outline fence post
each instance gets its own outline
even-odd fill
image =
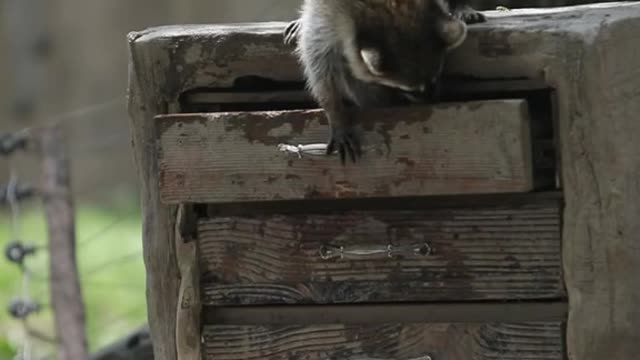
[[[56,331],[58,335],[58,359],[71,360],[88,360],[88,353],[85,329],[85,315],[77,268],[75,252],[75,237],[74,214],[70,180],[70,168],[62,137],[62,133],[59,127],[44,127],[39,134],[40,148],[43,162],[42,175],[42,196],[48,224],[50,263],[50,278],[51,298],[55,321]]]

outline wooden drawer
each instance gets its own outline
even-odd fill
[[[323,111],[315,110],[168,115],[156,118],[159,161],[159,188],[162,201],[169,204],[188,203],[223,203],[245,201],[364,198],[378,197],[527,192],[534,189],[534,181],[529,107],[526,101],[517,99],[456,103],[374,110],[361,114],[364,149],[364,156],[360,164],[342,167],[336,157],[316,156],[298,156],[281,152],[279,145],[324,144],[330,131]]]
[[[304,214],[279,213],[264,215],[224,215],[201,219],[197,227],[203,303],[207,305],[338,303],[355,303],[401,301],[442,301],[556,299],[565,298],[561,265],[560,203],[553,199],[539,203],[518,205],[417,208],[409,210],[396,209],[386,203],[377,210],[333,210],[328,213],[313,213],[311,208]]]
[[[317,360],[333,359],[348,360],[510,360],[532,359],[539,360],[563,360],[562,324],[555,322],[531,322],[527,323],[448,323],[375,325],[369,326],[344,325],[287,326],[205,326],[203,330],[203,358],[209,360],[287,360],[294,359]]]

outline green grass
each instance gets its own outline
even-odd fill
[[[94,351],[118,339],[146,322],[145,279],[141,239],[141,221],[139,213],[135,208],[105,209],[92,206],[76,206],[77,256],[85,307],[87,332],[90,350]],[[45,248],[28,260],[27,265],[34,273],[34,278],[30,280],[29,290],[35,300],[45,304],[43,310],[29,318],[30,326],[45,334],[53,336],[55,332],[49,298],[48,275],[48,254],[46,250],[46,221],[41,207],[35,205],[21,210],[20,224],[23,239]],[[21,273],[16,266],[7,262],[3,257],[0,261],[0,359],[11,359],[13,352],[20,348],[22,341],[22,323],[9,317],[5,309],[13,297],[21,294]],[[8,213],[0,212],[0,244],[3,249],[10,237],[10,218]],[[55,349],[44,341],[32,340],[35,358],[52,353]]]

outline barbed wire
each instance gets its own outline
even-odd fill
[[[136,210],[128,212],[118,217],[108,224],[103,227],[99,231],[95,232],[91,235],[83,239],[78,242],[78,247],[83,247],[88,245],[98,239],[99,239],[106,234],[117,227],[117,226],[130,219],[130,217],[140,212],[137,208]]]
[[[10,215],[10,232],[11,242],[7,247],[6,256],[19,265],[21,277],[20,282],[20,296],[12,301],[9,310],[14,317],[20,320],[22,325],[21,342],[16,359],[25,360],[34,360],[33,338],[42,341],[51,341],[51,337],[39,332],[35,332],[28,326],[27,317],[31,314],[39,311],[46,306],[34,302],[31,290],[31,281],[36,280],[49,281],[49,276],[40,276],[30,269],[25,262],[25,258],[47,248],[42,246],[30,246],[23,244],[20,200],[38,192],[25,187],[19,183],[16,163],[12,155],[7,161],[8,165],[9,180],[5,190],[1,189],[0,203],[4,202],[8,204]],[[44,126],[56,126],[65,125],[117,106],[123,106],[125,102],[125,96],[118,96],[106,101],[86,106],[50,117],[33,125],[0,137],[0,155],[9,155],[18,150],[30,150],[28,146],[31,137],[36,135],[35,131]],[[84,153],[86,149],[99,150],[117,143],[121,143],[127,132],[118,132],[109,136],[103,137],[81,148],[80,152]],[[115,220],[100,231],[93,234],[80,243],[86,245],[94,241],[113,229],[132,215],[132,211]],[[103,271],[103,269],[139,256],[140,251],[108,262],[90,271],[89,275]],[[95,286],[109,286],[113,289],[117,287],[122,288],[126,287],[133,289],[136,284],[122,284],[112,283],[108,285],[94,284],[90,281],[84,281],[82,285]]]
[[[85,272],[81,275],[88,277],[94,275],[103,271],[108,268],[118,264],[125,263],[125,262],[140,258],[142,255],[142,250],[139,250],[132,253],[125,255],[114,260],[109,261],[98,266]]]
[[[32,302],[29,287],[29,283],[30,277],[28,272],[24,270],[24,254],[11,253],[7,250],[7,257],[15,262],[21,268],[21,287],[20,296],[11,303],[9,307],[9,312],[15,317],[21,320],[22,324],[22,345],[20,359],[25,360],[31,360],[31,356],[32,352],[30,334],[26,320],[31,313],[39,310],[39,306]],[[20,219],[20,213],[19,200],[17,195],[18,183],[18,174],[14,167],[12,159],[9,159],[8,165],[10,177],[6,192],[6,198],[11,214],[10,229],[11,241],[17,244],[22,244],[22,239]]]
[[[125,105],[126,101],[124,94],[103,102],[96,103],[58,114],[47,118],[46,120],[38,122],[38,124],[29,127],[23,128],[13,132],[13,135],[18,138],[28,137],[33,131],[35,129],[43,125],[60,125],[64,123],[73,121],[85,118],[83,117],[89,115],[106,110],[117,105]]]

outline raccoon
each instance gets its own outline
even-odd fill
[[[299,19],[289,23],[284,32],[284,41],[288,44],[296,43],[296,53],[302,65],[308,88],[318,103],[325,111],[330,123],[331,133],[326,152],[331,154],[337,151],[344,166],[348,156],[354,163],[362,154],[360,141],[356,131],[354,112],[362,108],[386,106],[401,98],[430,99],[436,90],[447,53],[461,44],[466,38],[468,24],[486,21],[484,15],[472,9],[465,0],[448,1],[442,0],[304,0]]]

